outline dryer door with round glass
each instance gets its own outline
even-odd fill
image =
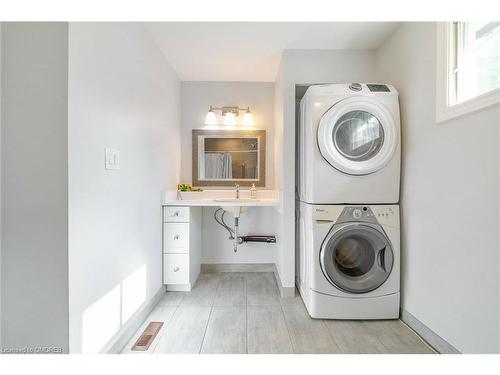
[[[323,242],[320,254],[321,267],[325,276],[331,284],[346,292],[357,294],[367,293],[380,287],[388,278],[392,270],[394,257],[392,247],[389,240],[380,228],[374,225],[351,223],[335,226]]]
[[[319,148],[322,155],[327,162],[339,171],[352,175],[364,175],[373,173],[384,167],[391,159],[395,151],[398,139],[397,128],[389,111],[381,104],[370,98],[358,97],[353,97],[341,101],[330,108],[323,116],[320,121],[317,134]]]

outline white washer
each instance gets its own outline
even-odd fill
[[[330,84],[309,87],[300,104],[300,127],[298,135],[299,153],[298,189],[300,201],[312,204],[376,203],[385,204],[397,203],[399,199],[400,171],[400,120],[398,94],[393,86],[382,84]]]
[[[301,202],[300,207],[299,228],[300,232],[298,286],[308,312],[313,318],[336,319],[396,319],[399,315],[400,283],[400,242],[399,209],[398,205],[311,205]]]

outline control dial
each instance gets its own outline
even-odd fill
[[[353,212],[353,217],[357,219],[361,218],[362,216],[362,211],[359,209],[354,209]]]
[[[361,91],[362,88],[361,84],[357,83],[352,83],[349,85],[349,89],[351,89],[353,91]]]

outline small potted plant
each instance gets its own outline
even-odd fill
[[[177,189],[178,187],[178,193],[180,197],[180,199],[185,200],[194,199],[198,198],[199,200],[199,196],[196,195],[199,195],[202,191],[202,189],[198,188],[193,188],[190,184],[180,183],[182,184],[178,184]]]

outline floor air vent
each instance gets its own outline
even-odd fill
[[[162,322],[150,322],[133,346],[131,350],[134,351],[147,351],[162,327],[164,323]]]

